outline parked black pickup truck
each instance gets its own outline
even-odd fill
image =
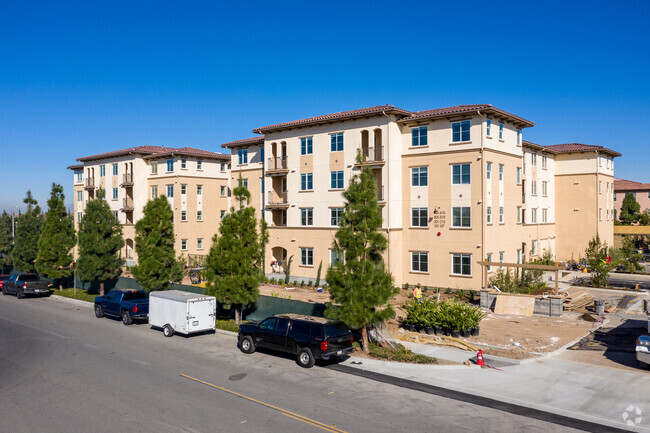
[[[252,353],[258,348],[264,348],[297,355],[297,361],[300,366],[307,368],[312,367],[317,359],[324,360],[340,357],[352,352],[352,333],[344,323],[320,317],[290,314],[272,316],[257,323],[247,323],[239,326],[238,343],[240,350],[245,353]]]
[[[49,282],[45,280],[41,280],[37,274],[31,273],[23,273],[21,274],[13,274],[6,280],[4,282],[2,286],[2,295],[15,294],[18,299],[22,299],[28,294],[35,294],[50,295]]]

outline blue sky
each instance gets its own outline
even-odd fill
[[[576,142],[606,146],[625,154],[617,160],[616,176],[650,183],[650,29],[650,1],[475,2],[360,2],[340,1],[316,2],[114,1],[46,2],[0,0],[0,149],[3,158],[0,209],[17,209],[29,188],[44,208],[53,181],[64,185],[67,205],[72,203],[72,174],[65,168],[79,157],[139,145],[188,146],[221,152],[221,143],[252,136],[252,128],[316,115],[388,103],[411,111],[462,104],[489,103],[537,123],[523,133],[525,139],[541,144]]]

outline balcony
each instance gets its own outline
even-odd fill
[[[287,192],[285,191],[281,192],[269,191],[267,201],[265,207],[271,209],[285,209],[289,207],[287,196]]]
[[[384,193],[384,186],[377,186],[377,196],[378,204],[381,206],[385,206],[386,204],[386,199]]]
[[[123,212],[133,212],[134,208],[134,207],[132,199],[124,198],[122,207],[119,209]]]
[[[383,146],[375,146],[373,147],[362,147],[357,150],[357,159],[355,165],[364,167],[367,166],[382,166],[386,164],[384,153]]]
[[[266,174],[273,176],[274,175],[283,175],[288,173],[289,171],[287,163],[287,159],[285,155],[284,157],[268,157],[268,164],[266,168]]]
[[[123,187],[133,187],[133,173],[126,173],[128,174],[124,174],[123,177],[122,182],[120,186]]]
[[[87,178],[85,182],[84,187],[86,189],[95,189],[95,185],[94,178]]]

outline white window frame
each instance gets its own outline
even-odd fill
[[[335,190],[339,190],[344,189],[345,185],[344,172],[344,170],[337,170],[335,171],[330,171],[330,189]]]
[[[238,165],[244,165],[248,164],[248,149],[238,149]]]
[[[112,175],[117,177],[119,172],[118,163],[113,163],[112,166]]]
[[[499,208],[499,223],[502,224],[505,222],[504,219],[504,208],[505,207],[501,206]]]
[[[227,187],[222,185],[221,187],[220,185],[220,196],[222,197],[226,197],[227,195]]]
[[[472,256],[471,254],[457,253],[451,253],[451,275],[467,276],[471,276],[472,274],[471,258]],[[455,272],[455,260],[459,258],[460,273]],[[469,273],[462,272],[466,266],[469,266]]]
[[[174,185],[172,184],[167,184],[166,187],[166,192],[167,192],[166,196],[169,198],[173,198],[174,196]]]
[[[411,272],[420,273],[429,273],[428,258],[428,251],[411,251]],[[416,260],[415,261],[416,256],[418,259],[417,261],[418,265],[418,269],[415,268]],[[424,260],[421,259],[424,258]]]
[[[451,164],[452,171],[451,169],[452,179],[452,185],[471,185],[471,163],[462,163],[460,164]],[[458,182],[455,181],[454,168],[459,166],[459,177]],[[464,178],[465,168],[467,168],[467,173],[469,180],[468,182],[464,182]]]
[[[310,247],[301,247],[300,250],[300,266],[306,266],[313,267],[314,259],[314,249]]]
[[[300,208],[300,226],[313,226],[313,208]]]
[[[499,122],[498,128],[499,126],[498,134],[498,138],[499,140],[503,140],[503,138],[504,124],[501,122]]]
[[[181,195],[186,195],[187,193],[187,184],[183,184],[179,185],[181,186]]]
[[[151,174],[157,174],[158,172],[158,162],[156,161],[152,161],[150,167],[151,165]]]
[[[118,200],[119,196],[119,192],[118,188],[114,187],[112,189],[112,200]]]
[[[181,239],[181,251],[187,251],[187,239]]]
[[[314,137],[311,136],[307,137],[302,137],[300,138],[301,150],[301,155],[309,155],[313,154],[313,138]]]
[[[486,118],[486,133],[487,137],[491,137],[491,132],[492,120],[488,118],[487,120]]]
[[[428,186],[428,166],[419,166],[417,167],[411,167],[411,186]],[[415,183],[417,178],[417,184]]]
[[[486,173],[486,179],[489,180],[491,179],[492,165],[492,163],[491,162],[487,162]]]
[[[171,159],[167,159],[166,162],[166,172],[169,173],[173,172],[174,170],[174,160],[173,158]]]
[[[499,164],[499,181],[503,181],[504,171],[504,166],[503,164]]]
[[[203,250],[203,238],[197,238],[197,250]]]
[[[187,211],[185,210],[181,210],[180,221],[182,222],[186,222],[187,220]]]
[[[185,158],[181,158],[180,161],[180,168],[183,169],[187,169],[187,159]]]
[[[336,227],[340,226],[340,222],[344,209],[345,208],[330,208],[330,226],[335,227]]]
[[[522,169],[521,167],[517,167],[516,172],[516,176],[517,176],[516,180],[517,185],[521,185],[522,181]]]
[[[542,181],[542,195],[543,197],[547,197],[548,195],[548,181]]]
[[[420,125],[422,126],[411,127],[411,147],[417,147],[428,146],[428,125]]]
[[[461,206],[457,207],[452,207],[452,228],[471,228],[471,207],[467,206]],[[455,225],[455,220],[454,215],[458,209],[459,213],[459,217],[460,225]],[[465,216],[463,210],[468,209],[469,214]],[[466,220],[469,225],[463,225]]]
[[[329,134],[330,136],[330,153],[334,152],[343,151],[344,149],[344,137],[343,132],[336,132],[338,133],[333,133]],[[339,136],[340,138],[340,144],[339,141]]]
[[[492,224],[492,206],[487,206],[486,224]]]
[[[106,166],[104,165],[100,165],[100,177],[105,177],[106,170]]]
[[[416,208],[411,208],[411,227],[425,228],[428,227],[428,207],[420,207]]]
[[[465,143],[471,141],[471,120],[461,120],[463,121],[451,122],[451,143]],[[455,131],[453,130],[458,128],[458,140],[454,139]],[[464,130],[467,134],[467,139],[463,139],[464,133],[463,135]]]
[[[197,196],[203,195],[202,194],[202,189],[203,185],[199,185],[201,184],[197,185],[196,184],[197,189],[196,192]]]
[[[197,159],[197,170],[202,170],[203,168],[203,161],[199,159],[198,161]]]
[[[300,190],[301,191],[313,191],[313,173],[301,173]]]
[[[157,198],[158,196],[158,185],[152,185],[150,189],[150,199],[153,200]]]
[[[202,210],[197,210],[196,218],[197,222],[199,222],[203,221],[203,215]]]

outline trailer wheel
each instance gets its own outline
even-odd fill
[[[100,318],[104,316],[103,310],[101,306],[99,305],[95,305],[95,314],[97,318]]]
[[[124,324],[124,325],[128,325],[132,324],[132,318],[128,310],[123,310],[122,313],[122,320]]]
[[[163,326],[163,333],[165,337],[169,337],[173,336],[174,332],[173,328],[168,324],[167,324]]]
[[[309,348],[303,348],[298,351],[297,360],[299,365],[304,368],[310,368],[314,366],[315,360],[314,356]]]
[[[245,336],[241,339],[240,344],[240,350],[244,353],[249,354],[254,352],[255,351],[255,347],[252,338],[249,336]]]

